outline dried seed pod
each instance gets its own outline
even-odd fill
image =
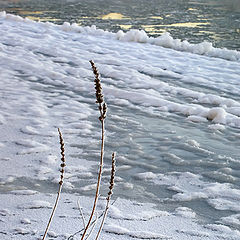
[[[65,154],[64,143],[63,139],[62,134],[59,128],[58,129],[60,142],[61,156],[62,156],[61,159],[62,162],[60,166],[61,166],[60,172],[61,174],[59,184],[62,185],[63,183],[64,173],[64,169],[66,165],[65,160]]]
[[[98,71],[93,61],[91,59],[90,61],[94,75],[95,75],[95,81],[94,79],[95,84],[96,94],[96,103],[100,103],[99,104],[103,103],[104,99],[103,98],[102,89],[101,82],[100,80]]]
[[[107,109],[107,105],[104,101],[103,106],[103,115],[102,113],[104,119],[105,118],[106,118]]]
[[[62,162],[60,166],[61,166],[60,172],[61,172],[60,180],[59,183],[59,187],[57,195],[54,206],[53,207],[52,212],[50,217],[46,228],[43,236],[42,240],[45,240],[46,236],[47,236],[48,230],[52,221],[53,217],[55,213],[55,211],[57,207],[60,196],[61,191],[62,189],[64,174],[64,167],[66,166],[65,162],[64,147],[64,143],[63,139],[62,134],[59,128],[58,129],[58,130],[60,142],[61,156],[62,156],[61,159]]]
[[[108,194],[107,199],[108,201],[113,193],[114,183],[115,173],[116,169],[115,171],[116,168],[115,163],[115,153],[112,153],[112,167],[111,174],[110,183],[109,190]]]

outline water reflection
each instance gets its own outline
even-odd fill
[[[147,32],[149,32],[155,35],[159,35],[167,31],[166,29],[162,28],[164,25],[141,25],[143,29]]]
[[[130,30],[132,27],[132,25],[129,25],[119,24],[119,27],[123,30]]]
[[[120,20],[119,19],[127,18],[125,16],[120,13],[110,13],[105,15],[104,15],[99,18],[101,18],[105,20],[105,19],[118,20],[116,19]]]
[[[204,25],[209,25],[209,23],[199,22],[181,22],[179,23],[175,23],[167,25],[163,25],[165,26],[172,27],[180,27],[195,28],[200,27]]]
[[[149,18],[156,19],[161,19],[162,21],[163,17],[157,16],[152,16]]]
[[[19,15],[23,15],[29,19],[36,21],[49,22],[55,22],[59,20],[55,18],[52,18],[50,15],[48,18],[49,13],[53,13],[57,11],[28,11],[20,9],[18,9],[17,8]],[[45,16],[47,17],[44,17]]]

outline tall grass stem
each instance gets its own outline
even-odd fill
[[[107,108],[107,106],[105,102],[104,103],[104,98],[102,93],[102,89],[101,82],[99,78],[99,73],[93,61],[91,59],[90,62],[93,72],[95,76],[95,81],[94,79],[95,84],[96,96],[96,103],[98,103],[98,107],[99,109],[100,115],[99,119],[101,123],[101,142],[100,159],[98,175],[95,197],[92,209],[88,222],[82,235],[81,240],[83,240],[91,223],[96,209],[99,196],[101,181],[103,165],[104,157],[104,145],[105,133],[104,124],[106,116]]]
[[[109,190],[107,198],[107,201],[105,209],[103,216],[103,218],[101,222],[101,224],[99,228],[99,230],[95,239],[96,240],[98,239],[102,231],[102,230],[105,220],[106,219],[109,208],[109,206],[112,194],[113,194],[114,181],[115,175],[115,153],[113,153],[112,156],[112,165],[111,174]]]
[[[58,129],[58,130],[60,142],[61,156],[62,156],[61,159],[62,163],[61,164],[61,169],[60,171],[61,173],[57,195],[53,209],[46,228],[43,236],[42,240],[45,240],[46,237],[51,223],[55,213],[59,200],[62,188],[64,176],[64,169],[66,165],[65,164],[64,144],[64,143],[63,139],[62,134],[59,128]]]

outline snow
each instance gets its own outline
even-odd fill
[[[203,239],[222,239],[221,236],[227,239],[238,239],[239,235],[238,231],[233,231],[229,228],[219,224],[202,226],[193,221],[194,217],[194,213],[190,209],[184,208],[177,208],[176,212],[170,213],[152,214],[154,204],[146,204],[142,205],[128,200],[116,199],[114,211],[118,211],[120,215],[115,215],[114,219],[110,215],[106,222],[102,236],[103,238],[111,236],[111,239],[127,239],[131,237],[139,239],[186,239],[199,239],[200,236]],[[3,205],[8,205],[8,207],[13,209],[12,215],[8,216],[8,221],[5,222],[6,216],[0,218],[4,222],[1,227],[1,231],[2,239],[9,239],[9,234],[14,239],[21,237],[21,239],[28,239],[33,236],[37,239],[43,231],[40,227],[44,229],[49,213],[49,209],[26,209],[23,213],[14,207],[16,199],[19,203],[32,201],[33,199],[20,198],[4,201],[9,198],[7,194],[3,194],[2,199],[4,200]],[[76,208],[76,201],[79,196],[73,195],[63,194],[61,204],[56,212],[55,219],[52,223],[49,233],[49,237],[53,237],[57,239],[67,239],[72,234],[78,231],[81,226],[80,216]],[[84,210],[90,210],[90,206],[85,206],[92,200],[88,197],[81,197],[81,203]],[[42,198],[53,201],[53,196],[49,196],[41,194],[32,198]],[[140,216],[148,216],[148,218],[140,219],[129,218],[126,216],[135,216],[136,210]],[[77,239],[78,235],[73,239]]]
[[[115,225],[111,224],[113,225],[106,225],[105,227],[105,231],[111,233],[119,235],[123,235],[128,236],[133,238],[144,239],[171,239],[171,237],[166,236],[159,234],[154,233],[147,231],[129,231],[128,229],[121,227],[117,225]]]
[[[239,239],[240,192],[237,185],[239,161],[236,151],[238,144],[240,125],[240,81],[240,52],[214,48],[211,43],[192,44],[173,38],[167,33],[157,38],[151,38],[142,30],[113,33],[92,27],[82,27],[75,24],[65,23],[61,25],[37,22],[17,16],[0,12],[0,81],[1,91],[0,122],[1,174],[0,233],[1,239],[39,239],[44,230],[54,202],[59,180],[60,155],[57,128],[62,128],[66,150],[66,171],[61,199],[48,236],[55,239],[65,239],[81,229],[82,225],[76,202],[80,199],[85,217],[89,215],[93,198],[93,191],[96,185],[95,177],[97,173],[100,137],[94,95],[93,75],[88,60],[95,60],[101,74],[104,95],[109,106],[106,133],[105,169],[103,173],[103,187],[98,212],[99,216],[105,205],[104,195],[109,179],[111,150],[117,151],[116,193],[103,232],[102,239],[165,239],[198,240]],[[193,205],[197,200],[213,211],[227,212],[209,224],[203,221]],[[212,140],[219,143],[215,148],[211,146]],[[158,134],[155,121],[162,132]],[[206,134],[204,141],[198,136]],[[185,135],[187,127],[191,134]]]
[[[37,200],[36,200],[32,202],[27,204],[21,205],[19,205],[19,208],[36,209],[41,208],[50,208],[52,207],[50,203],[45,201]]]

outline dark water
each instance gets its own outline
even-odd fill
[[[125,31],[131,29],[143,29],[150,35],[156,37],[166,31],[170,32],[174,38],[185,39],[192,43],[198,43],[205,40],[212,42],[215,47],[225,47],[229,49],[233,49],[240,50],[240,0],[194,0],[190,1],[184,0],[4,0],[0,0],[0,10],[37,20],[44,21],[48,21],[60,24],[66,21],[71,23],[75,22],[83,26],[95,25],[99,28],[115,32],[121,29]]]

